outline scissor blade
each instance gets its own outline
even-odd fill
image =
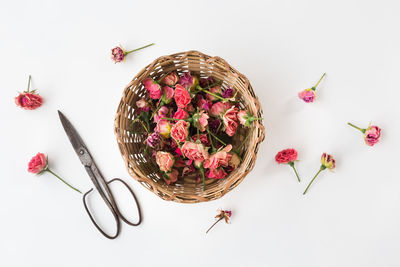
[[[87,149],[86,148],[85,144],[76,130],[70,122],[61,111],[57,110],[63,127],[75,151],[78,155],[80,158],[81,156],[80,150],[83,148]]]

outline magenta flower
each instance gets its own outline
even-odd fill
[[[145,48],[151,46],[155,44],[153,43],[150,44],[136,49],[130,51],[126,51],[120,46],[114,47],[116,48],[111,49],[111,59],[115,62],[113,63],[118,63],[124,60],[127,55],[131,53]]]
[[[228,88],[222,91],[222,97],[225,98],[229,98],[233,97],[234,92],[232,88],[230,87],[228,87]]]
[[[316,88],[319,84],[323,78],[326,74],[325,72],[320,79],[316,84],[316,85],[310,88],[304,90],[298,93],[298,97],[303,100],[303,101],[307,103],[311,103],[315,100],[316,94]]]
[[[156,132],[153,132],[151,135],[150,134],[146,140],[147,145],[152,148],[158,148],[160,145],[161,141],[161,137],[160,133]]]
[[[368,128],[364,129],[358,127],[351,123],[348,123],[348,125],[349,125],[360,131],[364,134],[364,140],[367,145],[372,146],[379,142],[381,134],[381,129],[377,126],[371,126],[371,124]]]
[[[180,77],[180,78],[178,83],[184,87],[187,88],[191,87],[193,84],[193,78],[189,72],[185,73]]]

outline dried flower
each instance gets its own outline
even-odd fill
[[[250,113],[244,110],[242,110],[238,112],[237,117],[240,123],[241,124],[246,127],[248,127],[254,122],[252,121],[261,120],[264,118],[260,118],[252,116]]]
[[[178,178],[179,173],[177,169],[173,169],[169,172],[163,173],[163,177],[166,183],[169,185],[176,182]]]
[[[185,142],[186,138],[187,139],[189,132],[190,123],[186,121],[182,120],[179,120],[172,126],[171,131],[171,137],[177,142]]]
[[[161,137],[160,133],[156,132],[153,132],[152,134],[147,137],[146,141],[148,146],[152,148],[159,148],[161,141]]]
[[[226,88],[226,89],[222,91],[222,97],[225,98],[229,98],[233,97],[234,94],[234,90],[232,88],[228,86],[228,88]]]
[[[304,101],[304,102],[309,103],[313,102],[315,100],[316,92],[316,88],[319,84],[323,78],[326,74],[325,72],[320,79],[316,84],[316,85],[310,88],[304,90],[298,93],[298,97]]]
[[[173,98],[174,94],[174,89],[169,86],[166,86],[162,87],[162,94],[161,101],[165,104],[169,104]]]
[[[168,138],[170,134],[171,129],[171,125],[169,121],[160,119],[157,124],[157,125],[154,130],[155,131],[161,134],[163,137]]]
[[[226,112],[223,116],[223,122],[225,127],[225,131],[228,136],[233,136],[236,132],[238,125],[237,121],[237,117],[238,109],[234,106],[229,109]]]
[[[143,80],[143,82],[142,82],[146,90],[148,91],[150,98],[155,99],[160,99],[162,92],[161,87],[157,82],[150,78]]]
[[[292,149],[286,149],[281,151],[277,153],[275,157],[275,161],[279,164],[287,164],[292,167],[292,168],[294,171],[299,182],[300,182],[300,178],[296,169],[294,165],[294,161],[298,160],[297,159],[298,154],[296,150],[291,148]]]
[[[149,104],[145,99],[141,99],[136,102],[136,105],[140,112],[145,112],[149,111]]]
[[[218,220],[205,232],[207,233],[220,221],[224,219],[226,223],[230,223],[230,217],[232,216],[232,212],[229,210],[225,210],[219,209],[218,212],[218,214],[214,217]]]
[[[170,172],[174,164],[175,160],[175,159],[171,153],[162,151],[157,151],[156,156],[156,162],[159,166],[160,170],[163,172]]]
[[[173,86],[178,82],[179,78],[176,72],[171,72],[162,79],[161,82],[169,86]]]
[[[151,46],[155,44],[153,43],[130,51],[126,51],[120,46],[114,47],[116,48],[111,49],[111,59],[115,62],[113,63],[118,63],[124,60],[127,55],[131,53],[145,48]]]
[[[381,129],[377,126],[373,126],[369,125],[368,128],[364,129],[358,127],[351,123],[349,123],[347,124],[357,129],[363,133],[364,140],[367,145],[372,146],[379,142],[381,135]]]
[[[208,86],[213,84],[214,82],[214,81],[212,77],[208,77],[206,78],[201,78],[199,82],[200,86],[203,88],[208,87]]]
[[[307,187],[303,194],[304,195],[306,194],[309,188],[315,179],[319,174],[321,172],[326,169],[333,170],[335,167],[335,160],[332,155],[326,154],[328,153],[323,153],[321,157],[321,166],[319,170],[310,182]]]
[[[212,133],[217,134],[218,131],[221,125],[221,120],[219,119],[209,119],[208,124],[209,129]]]
[[[186,108],[186,107],[191,101],[191,97],[189,93],[186,88],[179,84],[177,84],[175,88],[175,91],[174,98],[177,106],[182,109]]]
[[[41,106],[43,102],[43,100],[41,96],[37,94],[35,90],[30,91],[31,75],[29,75],[28,85],[27,90],[15,97],[15,101],[16,105],[26,110],[33,110]]]
[[[37,155],[32,158],[28,164],[28,172],[36,174],[41,174],[45,172],[46,171],[51,173],[52,174],[68,186],[74,190],[80,193],[82,193],[82,192],[69,184],[51,170],[48,166],[48,160],[45,154],[41,153],[38,153]]]

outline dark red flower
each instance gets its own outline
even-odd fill
[[[277,153],[277,154],[275,157],[276,162],[279,163],[279,164],[292,162],[296,160],[298,155],[297,151],[294,149],[286,149]]]

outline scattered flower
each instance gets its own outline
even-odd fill
[[[316,96],[316,92],[315,92],[317,87],[323,78],[326,74],[325,72],[320,79],[316,84],[316,85],[310,88],[304,90],[298,93],[298,97],[304,101],[304,102],[309,103],[313,102],[314,101]]]
[[[219,208],[218,213],[215,217],[217,220],[206,232],[206,234],[220,221],[224,219],[226,223],[230,223],[230,217],[232,216],[232,212],[229,210],[224,210],[220,209]]]
[[[323,153],[321,157],[321,166],[319,170],[310,182],[307,187],[303,194],[304,195],[306,194],[309,188],[315,179],[319,174],[321,172],[326,169],[333,170],[335,167],[335,160],[332,155],[326,154],[328,153]]]
[[[34,90],[30,91],[31,75],[29,75],[28,85],[27,90],[15,97],[15,101],[16,105],[26,110],[32,110],[36,109],[42,105],[43,101],[42,97],[38,94],[37,95],[36,90]]]
[[[373,146],[377,143],[379,142],[381,135],[381,129],[377,126],[373,126],[369,125],[368,128],[364,129],[358,127],[351,123],[349,123],[347,124],[357,129],[363,133],[364,140],[367,145],[369,146]]]
[[[124,61],[126,56],[131,53],[142,49],[151,46],[155,44],[153,43],[130,51],[126,51],[120,46],[114,47],[116,48],[111,49],[111,59],[115,62],[113,63],[118,63]]]
[[[54,175],[56,177],[68,186],[74,190],[80,193],[82,193],[81,191],[72,186],[56,174],[49,168],[48,164],[48,160],[45,154],[41,153],[38,153],[37,155],[32,158],[28,164],[28,172],[36,174],[41,174],[47,171]]]
[[[294,163],[297,159],[298,154],[296,150],[294,149],[286,149],[277,153],[275,157],[275,161],[279,164],[288,164],[294,171],[299,182],[300,182],[300,178],[296,169],[294,165]]]

